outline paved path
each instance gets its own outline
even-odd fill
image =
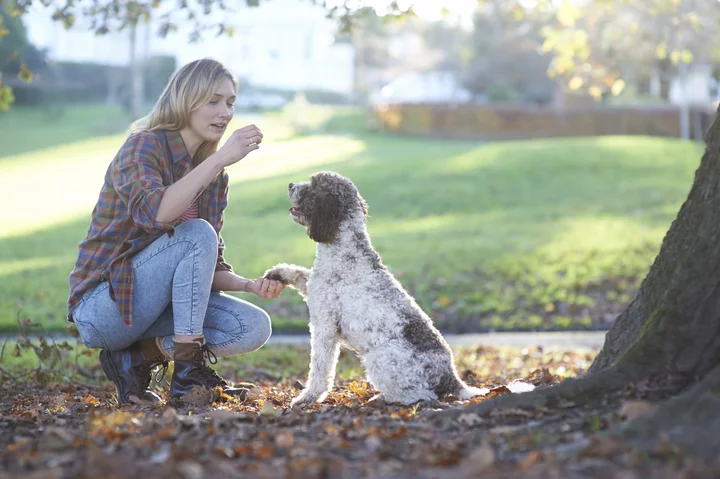
[[[545,348],[557,347],[562,348],[601,349],[603,345],[606,331],[593,331],[591,332],[507,332],[468,334],[444,334],[445,339],[452,345],[459,346],[486,345],[500,347],[526,347],[541,346]],[[267,344],[310,344],[310,336],[301,334],[278,334],[271,337]],[[59,334],[51,336],[58,341],[67,340],[71,342],[76,340],[71,337]],[[18,336],[10,335],[0,336],[0,344],[7,338],[11,340]]]
[[[493,346],[524,347],[541,346],[545,348],[555,347],[566,348],[599,349],[603,347],[606,331],[593,331],[589,332],[506,332],[475,334],[443,334],[449,344],[456,346],[489,345]],[[269,340],[269,344],[309,344],[310,335],[274,335]]]

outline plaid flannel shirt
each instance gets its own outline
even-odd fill
[[[86,292],[103,281],[109,281],[111,298],[116,302],[124,322],[130,326],[133,313],[132,309],[134,274],[131,257],[165,234],[172,235],[180,219],[167,223],[159,223],[155,218],[165,190],[192,169],[192,161],[179,131],[145,131],[131,134],[108,167],[98,201],[92,213],[92,217],[86,238],[79,245],[79,254],[74,268],[69,277],[68,320],[72,322],[72,311]],[[223,259],[224,243],[220,234],[228,196],[228,176],[224,169],[199,196],[199,217],[208,221],[217,230],[219,246],[216,271],[232,271],[232,267]]]

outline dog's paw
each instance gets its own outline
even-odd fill
[[[263,274],[263,278],[278,281],[286,285],[291,284],[291,274],[293,270],[292,266],[284,263],[281,263],[268,270]]]
[[[303,408],[314,405],[316,403],[320,400],[320,396],[317,395],[307,394],[304,392],[291,400],[291,408]]]

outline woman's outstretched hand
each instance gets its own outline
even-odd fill
[[[223,145],[216,153],[219,157],[223,167],[229,166],[243,159],[251,152],[258,149],[263,139],[263,134],[257,126],[253,125],[249,125],[234,131]]]
[[[284,289],[285,285],[279,281],[262,278],[260,278],[253,280],[249,280],[248,291],[266,299],[276,299]]]

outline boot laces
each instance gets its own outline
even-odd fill
[[[147,360],[142,362],[135,367],[135,378],[140,392],[145,391],[149,388],[152,377],[152,371],[156,366],[161,365],[163,368],[158,370],[155,376],[156,382],[160,383],[160,382],[164,377],[169,367],[169,363],[166,360],[161,363],[151,360]]]
[[[201,354],[196,356],[196,361],[197,373],[206,385],[213,387],[218,386],[227,386],[227,382],[205,363],[206,361],[214,366],[217,362],[217,356],[206,345],[202,347]]]

